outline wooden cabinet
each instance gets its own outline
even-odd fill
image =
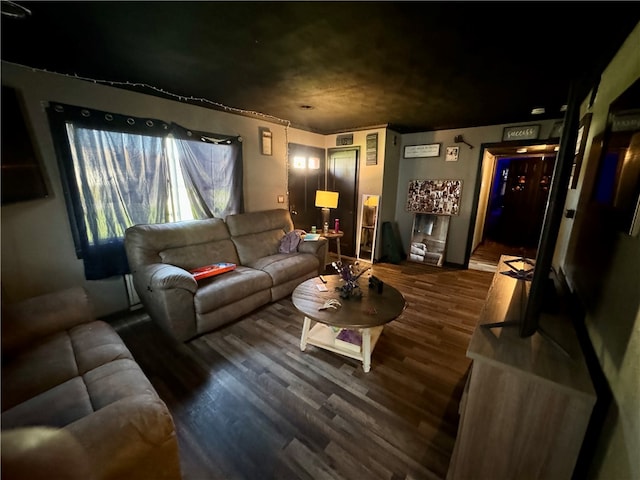
[[[584,438],[596,397],[581,349],[569,318],[562,315],[542,315],[541,324],[546,336],[537,333],[530,337],[520,338],[517,327],[481,328],[481,324],[517,320],[527,295],[529,283],[498,273],[509,269],[502,262],[514,257],[503,256],[489,292],[478,326],[472,336],[466,356],[474,360],[461,401],[459,429],[447,477],[448,480],[465,479],[570,479]],[[554,342],[562,346],[565,351],[557,347]]]

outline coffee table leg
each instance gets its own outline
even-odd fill
[[[365,373],[370,372],[371,350],[371,332],[369,328],[364,328],[362,331],[362,337],[363,359],[363,369]]]
[[[305,316],[302,331],[300,345],[301,352],[302,351],[306,350],[307,340],[310,328],[310,324],[311,322],[309,318]]]

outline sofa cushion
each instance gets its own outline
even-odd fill
[[[2,429],[9,428],[40,425],[56,427],[63,427],[113,403],[131,396],[142,395],[155,395],[154,389],[139,367],[133,360],[124,358],[107,363],[87,372],[83,375],[72,378],[18,404],[2,413]]]
[[[131,354],[113,328],[103,321],[93,321],[47,337],[2,366],[2,411],[10,408],[25,400],[50,389],[103,364],[121,358],[132,358]]]
[[[285,234],[283,230],[272,230],[263,232],[236,237],[232,238],[235,245],[242,265],[250,265],[258,259],[278,253],[280,242]]]
[[[192,268],[222,261],[238,263],[232,259],[226,258],[221,259],[216,256],[216,242],[230,239],[229,231],[224,221],[218,218],[195,220],[156,224],[136,225],[129,227],[125,233],[125,246],[129,264],[133,274],[140,266],[153,263],[170,263],[185,268],[181,263],[183,259],[188,263],[193,262]],[[205,256],[194,260],[194,254],[180,249],[184,247],[198,247],[198,253]],[[223,250],[228,248],[229,243],[224,243],[220,246]],[[165,252],[166,258],[161,259],[161,252]],[[228,256],[226,249],[223,253]],[[169,252],[173,249],[178,249],[173,252]],[[211,246],[210,251],[207,246]]]
[[[82,377],[74,377],[24,401],[3,412],[1,416],[2,429],[31,426],[63,427],[87,415],[91,414],[94,410],[85,384]]]
[[[30,398],[65,382],[78,374],[72,345],[67,331],[48,337],[47,341],[35,344],[33,348],[24,352],[9,363],[3,363],[2,370],[2,412]]]
[[[225,220],[239,256],[241,265],[249,265],[260,258],[278,253],[280,243],[285,234],[293,230],[293,224],[289,211],[285,209],[274,209],[264,211],[236,214],[227,216]]]
[[[168,264],[180,267],[186,270],[190,270],[215,263],[225,262],[230,263],[239,263],[239,259],[234,245],[232,241],[228,239],[201,244],[188,245],[179,247],[169,248],[159,252],[162,262]]]
[[[127,348],[116,331],[110,325],[103,321],[97,320],[74,328],[69,331],[69,337],[73,345],[78,371],[81,375],[97,367],[107,363],[122,359],[128,359],[133,360],[133,356]]]
[[[318,266],[318,260],[316,256],[312,254],[300,253],[295,254],[277,254],[264,257],[257,260],[249,265],[250,267],[261,270],[269,274],[275,286],[286,282],[292,279],[300,277],[310,272],[317,272]]]
[[[244,266],[238,266],[235,270],[216,276],[205,279],[200,281],[198,290],[195,295],[194,302],[196,314],[204,314],[238,301],[255,293],[264,290],[268,290],[272,285],[271,277],[267,273]]]
[[[282,230],[284,234],[293,230],[294,226],[289,211],[285,209],[274,209],[269,210],[228,215],[225,220],[232,237],[235,237],[274,230]]]

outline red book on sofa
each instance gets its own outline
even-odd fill
[[[196,280],[202,279],[221,274],[236,269],[236,264],[232,263],[218,263],[209,265],[190,270]]]

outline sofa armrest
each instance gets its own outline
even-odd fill
[[[187,290],[194,294],[197,290],[197,282],[191,273],[179,267],[168,264],[157,263],[146,265],[138,269],[134,276],[137,276],[136,283],[140,285],[145,285],[149,291],[158,290],[166,290],[175,288],[179,288]]]
[[[17,480],[40,480],[51,479],[53,475],[58,480],[90,480],[95,478],[90,467],[85,450],[69,431],[62,429],[46,427],[27,427],[11,430],[4,430],[1,435],[2,450],[1,461],[2,478]]]
[[[298,252],[305,253],[310,253],[315,255],[319,257],[319,259],[321,255],[324,261],[325,254],[328,247],[328,241],[325,237],[321,237],[316,241],[301,241],[298,246]]]
[[[64,427],[77,438],[83,439],[82,445],[91,464],[100,469],[101,478],[124,480],[177,480],[181,478],[178,443],[173,419],[165,403],[156,394],[140,394],[124,398],[97,410],[92,414],[82,418]]]
[[[325,268],[325,262],[327,257],[328,247],[328,241],[326,237],[321,237],[316,241],[301,241],[298,246],[298,252],[303,253],[310,253],[316,256],[319,260],[318,273],[322,274]]]
[[[10,355],[14,352],[38,339],[94,320],[95,316],[85,288],[79,287],[73,287],[67,289],[34,297],[12,304],[2,305],[2,350],[3,356]]]

